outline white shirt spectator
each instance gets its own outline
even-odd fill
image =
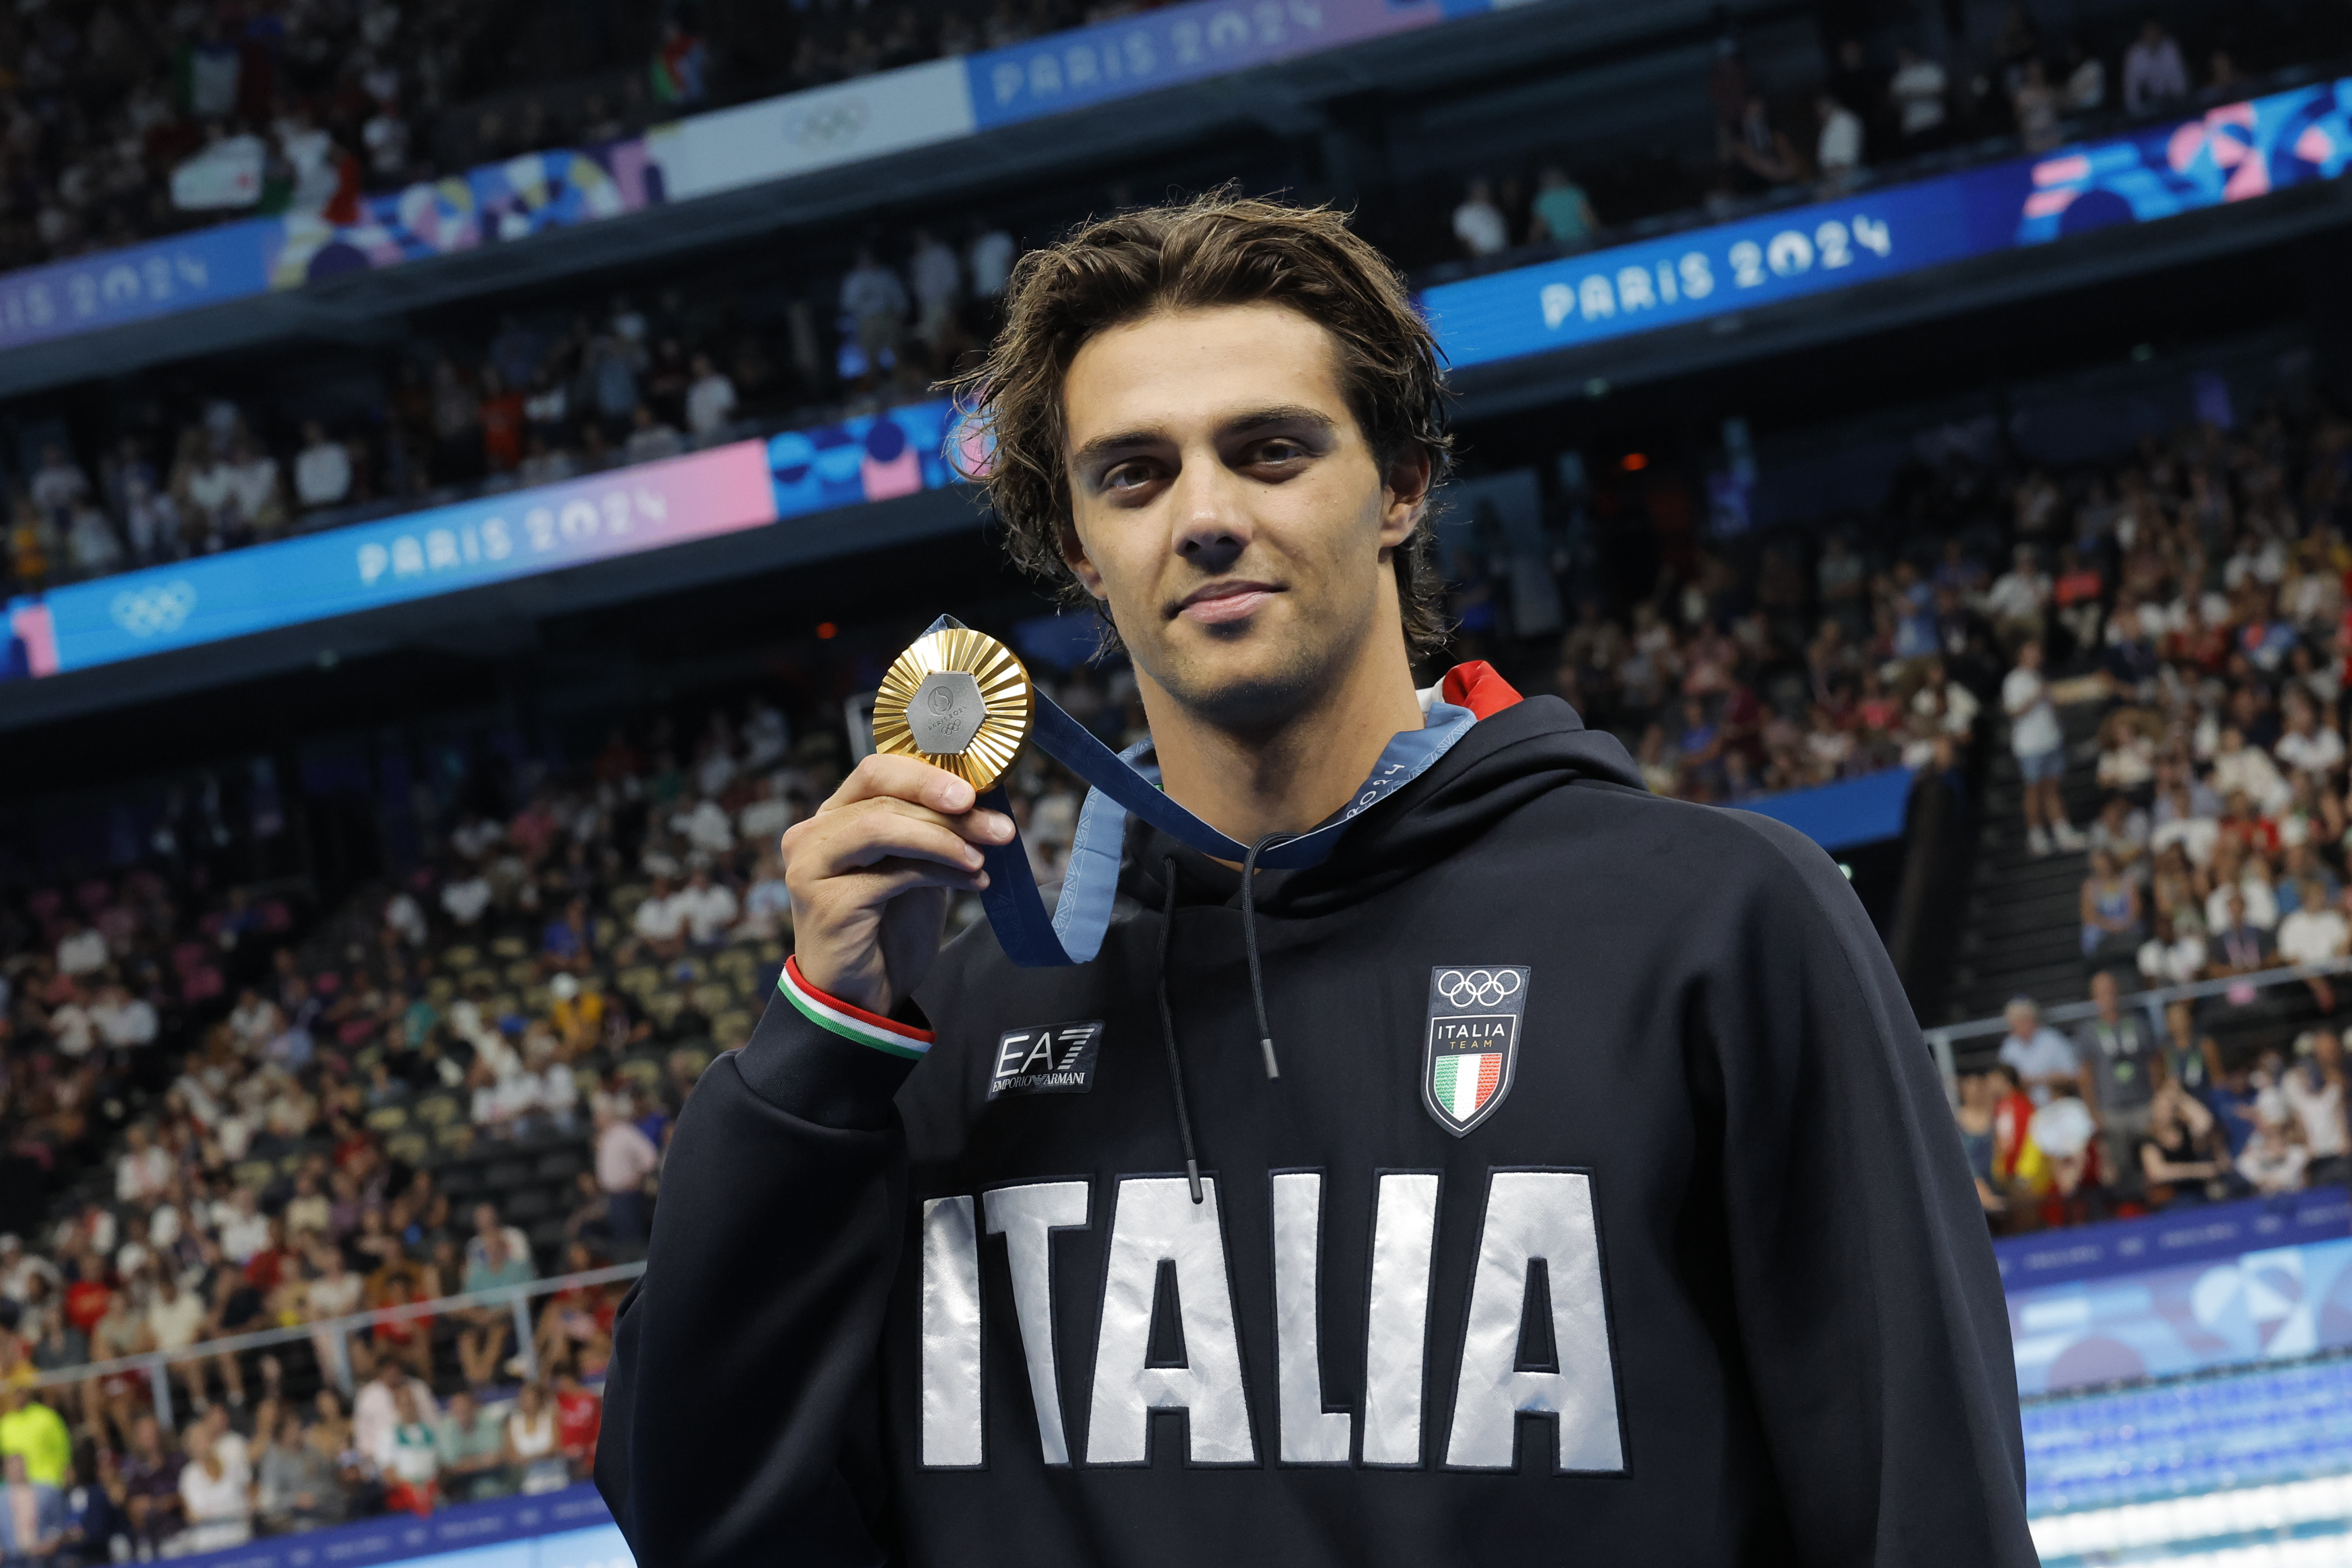
[[[275,508],[280,472],[277,459],[265,454],[256,454],[227,467],[228,497],[239,516],[249,521],[259,520]]]
[[[353,476],[349,453],[341,443],[320,437],[304,447],[297,457],[295,471],[296,495],[305,509],[336,506],[348,498]]]
[[[2011,670],[2005,679],[2002,691],[2003,708],[2011,716],[2011,744],[2013,752],[2021,758],[2041,756],[2063,747],[2063,737],[2055,707],[2039,671],[2021,667]]]
[[[2321,727],[2307,736],[2288,730],[2273,747],[2277,758],[2290,768],[2330,773],[2343,765],[2346,755],[2343,740],[2336,729]]]
[[[2053,586],[2049,576],[2028,567],[2016,567],[1997,578],[1987,593],[1983,604],[1984,614],[1997,621],[2030,622],[2039,618],[2050,599]]]
[[[1508,247],[1509,238],[1505,215],[1486,193],[1482,182],[1474,183],[1470,193],[1453,214],[1453,233],[1471,257],[1494,256]]]
[[[665,942],[677,940],[686,928],[686,910],[678,904],[677,894],[667,896],[647,896],[638,906],[632,918],[632,929],[638,936],[648,941]]]
[[[84,501],[77,504],[67,535],[68,552],[74,567],[84,576],[100,576],[113,571],[121,565],[124,551],[111,524],[95,506]]]
[[[57,967],[61,974],[77,977],[93,973],[105,967],[109,957],[108,946],[102,934],[91,927],[83,927],[60,939],[56,951]]]
[[[2219,884],[2208,894],[2203,910],[2208,931],[2226,932],[2232,925],[2227,901],[2233,891],[2244,900],[2246,925],[2265,931],[2273,930],[2280,923],[2275,894],[2268,882],[2258,876],[2245,875],[2236,884]]]
[[[471,926],[480,919],[491,902],[492,891],[488,878],[478,871],[471,874],[446,884],[441,894],[441,904],[446,912],[461,926]]]
[[[782,712],[772,706],[755,700],[747,714],[740,734],[744,753],[744,767],[747,771],[757,772],[782,759],[790,747],[790,729]]]
[[[112,999],[103,998],[90,1006],[90,1015],[100,1035],[110,1047],[133,1049],[153,1043],[159,1032],[159,1020],[154,1008],[142,998],[126,996]]]
[[[908,308],[908,296],[896,273],[869,258],[845,276],[840,293],[841,310],[856,319],[885,316],[904,317]]]
[[[2187,985],[2200,978],[2207,962],[2207,946],[2202,936],[2193,930],[2177,933],[2174,942],[2168,945],[2154,936],[2141,946],[2137,957],[2137,966],[2142,977],[2155,986]]]
[[[408,892],[396,892],[387,902],[383,913],[383,923],[411,946],[423,946],[427,939],[427,925],[421,907]]]
[[[2337,908],[2324,904],[2316,909],[2299,909],[2278,921],[2275,943],[2277,954],[2290,964],[2300,966],[2318,964],[2346,956],[2347,946],[2352,946],[2352,925]],[[2248,899],[2250,924],[2252,919],[2252,899]]]
[[[2268,754],[2243,743],[2215,751],[2210,787],[2226,800],[2231,794],[2242,791],[2267,814],[2282,813],[2292,800],[2292,790]]]
[[[354,1448],[382,1468],[389,1468],[393,1459],[393,1438],[400,1422],[394,1396],[379,1376],[370,1378],[361,1388],[353,1400],[352,1437]],[[439,1409],[427,1385],[412,1376],[405,1385],[415,1399],[419,1416],[429,1423],[438,1419]]]
[[[2016,1070],[2021,1077],[2029,1081],[2079,1071],[2079,1059],[2072,1043],[2054,1029],[2042,1024],[2030,1040],[2021,1040],[2013,1034],[2005,1037],[1999,1051],[1999,1060]],[[2037,1105],[2048,1103],[2051,1092],[2044,1086],[2034,1086],[2028,1091]]]
[[[450,841],[453,848],[469,861],[481,861],[506,838],[504,829],[498,821],[486,818],[477,818],[464,822],[451,831]]]
[[[705,796],[691,811],[680,813],[673,824],[695,848],[714,854],[723,854],[734,845],[734,828],[728,813],[716,800]]]
[[[241,1268],[269,1243],[268,1219],[255,1207],[240,1204],[233,1207],[218,1226],[218,1239],[225,1255]]]
[[[1833,109],[1823,122],[1818,137],[1816,158],[1822,172],[1828,175],[1849,172],[1859,166],[1862,157],[1864,129],[1861,119],[1848,109],[1842,105]]]
[[[48,1022],[52,1041],[59,1052],[77,1061],[85,1056],[95,1047],[97,1037],[94,1022],[87,1007],[78,1000],[69,1000],[51,1010]]]
[[[639,1191],[646,1177],[659,1167],[659,1154],[642,1130],[627,1120],[612,1120],[598,1133],[595,1148],[596,1176],[600,1189],[607,1193],[626,1193]]]
[[[763,793],[743,808],[738,818],[738,829],[740,838],[749,844],[764,847],[773,844],[793,823],[792,803],[774,789],[772,782],[763,787]]]
[[[60,517],[89,493],[89,484],[82,470],[59,448],[53,446],[45,451],[42,465],[36,471],[28,489],[36,506],[53,517]]]
[[[118,1157],[115,1186],[118,1201],[142,1207],[154,1201],[167,1189],[173,1174],[173,1164],[167,1151],[151,1144],[139,1151],[125,1153]]]
[[[733,414],[738,402],[736,390],[730,378],[713,369],[693,382],[687,394],[686,412],[689,431],[696,435],[705,435],[722,428]]]
[[[2300,1064],[2284,1074],[2278,1088],[2284,1100],[2302,1126],[2305,1144],[2314,1160],[2326,1159],[2352,1153],[2352,1130],[2347,1130],[2343,1085],[2323,1080],[2308,1064]]]
[[[1942,125],[1946,117],[1947,78],[1942,67],[1931,58],[1910,57],[1904,60],[1889,81],[1889,95],[1898,108],[1901,131],[1906,138],[1920,135]]]
[[[675,894],[671,902],[681,916],[694,942],[712,943],[732,926],[741,913],[735,894],[722,883],[707,883],[699,886],[690,884]]]

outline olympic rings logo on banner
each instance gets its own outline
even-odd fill
[[[110,606],[111,617],[125,632],[135,637],[145,638],[175,631],[184,623],[195,605],[197,595],[194,586],[184,579],[149,590],[124,590],[114,596]]]
[[[1437,977],[1435,984],[1440,994],[1454,1007],[1472,1005],[1493,1006],[1517,993],[1524,981],[1516,970],[1474,969],[1469,971],[1445,970]]]

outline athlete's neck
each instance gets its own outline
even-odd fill
[[[1139,668],[1137,676],[1166,794],[1202,820],[1242,843],[1253,843],[1268,834],[1305,832],[1342,808],[1362,784],[1393,736],[1423,725],[1409,664],[1402,644],[1351,660],[1300,707],[1273,726],[1244,731],[1221,727],[1182,704]]]

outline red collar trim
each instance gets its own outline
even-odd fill
[[[1444,675],[1440,685],[1440,696],[1448,704],[1467,708],[1480,721],[1522,701],[1522,696],[1483,660],[1458,664]]]

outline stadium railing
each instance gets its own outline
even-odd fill
[[[2152,988],[2123,995],[2118,999],[2122,1008],[2137,1008],[2147,1014],[2153,1037],[2160,1041],[2168,1034],[2165,1013],[2171,1004],[2222,995],[2242,987],[2264,989],[2315,978],[2327,978],[2352,974],[2352,957],[2316,965],[2287,967],[2180,986]],[[2004,1035],[2010,1027],[2005,1017],[1996,1016],[1924,1030],[1924,1039],[1935,1054],[1948,1093],[1957,1094],[1958,1046],[1966,1041]],[[2096,1004],[2089,1000],[2037,1008],[2042,1023],[2056,1026],[2080,1021],[2096,1015]]]
[[[68,1387],[136,1372],[146,1375],[158,1420],[167,1432],[174,1427],[174,1414],[168,1369],[178,1364],[212,1361],[222,1355],[307,1343],[320,1352],[320,1374],[349,1397],[354,1387],[349,1351],[351,1333],[375,1327],[505,1305],[511,1312],[516,1339],[515,1358],[520,1362],[525,1381],[536,1380],[540,1373],[530,1302],[541,1297],[636,1278],[645,1272],[645,1262],[637,1261],[482,1291],[441,1297],[282,1328],[206,1340],[175,1352],[154,1352],[46,1372],[24,1386],[33,1389]]]

